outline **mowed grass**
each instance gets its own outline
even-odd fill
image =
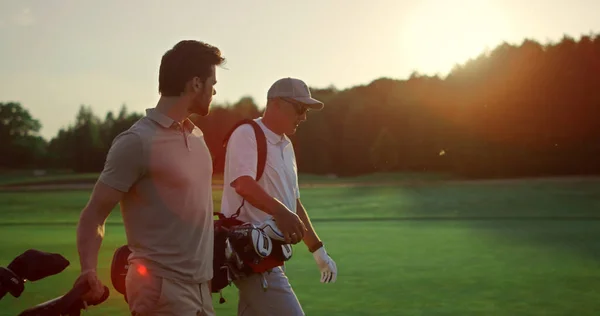
[[[438,183],[410,185],[322,187],[308,188],[302,191],[303,202],[315,220],[314,225],[337,263],[340,274],[336,284],[321,284],[314,260],[302,245],[295,246],[294,258],[287,267],[288,274],[307,315],[596,315],[600,307],[600,220],[600,180],[537,181],[499,182]],[[78,274],[78,260],[75,245],[75,225],[80,211],[87,201],[90,192],[84,190],[30,193],[0,193],[0,266],[6,266],[13,257],[30,248],[61,253],[71,261],[71,266],[61,274],[28,284],[20,299],[7,295],[0,303],[0,315],[13,315],[30,306],[58,296],[68,290]],[[118,210],[111,215],[99,261],[101,277],[111,290],[111,296],[107,302],[88,311],[88,315],[127,315],[127,305],[110,284],[109,270],[112,251],[126,241]],[[218,315],[235,315],[237,303],[235,288],[225,290],[226,304],[218,305],[218,294],[213,299]],[[220,192],[214,192],[217,206]]]
[[[39,184],[62,183],[78,182],[81,183],[92,183],[97,179],[98,175],[97,173],[75,173],[64,171],[49,171],[42,175],[35,176],[32,171],[14,171],[12,172],[0,172],[0,185],[16,185]]]

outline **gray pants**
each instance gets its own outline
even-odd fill
[[[268,287],[267,291],[263,291],[262,286],[262,278],[260,274],[256,274],[234,282],[239,291],[238,316],[270,316],[268,315],[279,316],[283,315],[290,316],[303,316],[305,315],[299,302],[292,288],[286,275],[281,267],[277,267],[271,272],[263,273],[268,283]]]

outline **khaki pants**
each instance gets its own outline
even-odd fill
[[[305,315],[299,302],[292,288],[286,275],[281,267],[277,267],[271,272],[263,273],[268,283],[268,288],[264,292],[262,288],[262,278],[260,274],[255,274],[241,280],[236,280],[234,283],[239,291],[238,316],[283,316],[303,316]]]
[[[139,272],[137,264],[131,264],[126,277],[126,285],[128,302],[131,313],[135,316],[165,316],[169,315],[192,316],[214,316],[215,314],[212,303],[212,299],[208,284],[208,282],[200,284],[184,283],[169,279],[151,275],[149,271],[143,274]]]

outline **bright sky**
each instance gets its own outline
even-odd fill
[[[269,86],[277,79],[289,76],[301,78],[311,86],[323,88],[332,85],[342,89],[364,84],[381,77],[405,79],[415,70],[423,74],[446,74],[455,65],[477,55],[487,47],[492,48],[504,41],[518,45],[526,37],[543,43],[558,41],[565,33],[577,39],[583,34],[600,33],[600,1],[587,0],[374,0],[268,1],[128,0],[80,1],[70,0],[0,1],[0,102],[17,101],[24,105],[43,124],[42,135],[49,140],[61,128],[73,122],[80,104],[91,105],[97,115],[103,118],[109,110],[118,111],[123,103],[137,113],[154,106],[158,98],[157,83],[159,61],[163,53],[180,39],[197,39],[219,46],[228,60],[227,70],[218,68],[216,103],[233,103],[248,94],[262,107]]]

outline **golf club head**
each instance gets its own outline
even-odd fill
[[[271,254],[273,248],[272,241],[262,230],[254,228],[251,232],[252,240],[252,244],[256,253],[260,256],[264,258]]]
[[[96,302],[84,302],[82,299],[83,295],[90,289],[88,284],[84,283],[79,286],[74,287],[66,294],[37,305],[26,310],[20,313],[19,316],[43,316],[76,315],[80,315],[80,311],[88,306],[93,306],[98,305],[107,300],[110,294],[108,287],[105,286],[103,296]]]
[[[271,253],[273,247],[271,239],[260,229],[253,225],[247,224],[249,225],[243,225],[233,228],[230,233],[229,240],[233,249],[240,257],[244,262],[249,261],[258,261]]]
[[[280,252],[278,252],[276,258],[283,261],[287,261],[291,258],[293,254],[293,250],[291,245],[289,244],[284,244],[280,245]]]
[[[16,297],[20,297],[24,289],[24,284],[26,280],[35,281],[57,274],[63,271],[70,263],[66,258],[59,254],[45,252],[33,249],[29,249],[11,261],[7,268],[0,268],[0,299],[4,297],[7,292]]]
[[[293,252],[291,245],[285,243],[285,239],[283,235],[277,226],[274,219],[270,218],[262,223],[259,227],[267,236],[273,240],[273,253],[278,260],[285,261],[289,260],[292,256]]]
[[[29,249],[17,257],[8,265],[8,269],[23,280],[36,281],[61,272],[67,267],[69,266],[70,262],[60,254],[45,252],[33,249]]]
[[[231,260],[231,259],[233,255],[234,251],[231,245],[231,244],[228,239],[225,242],[225,252],[224,250],[225,256],[225,260]]]
[[[279,229],[274,219],[270,218],[265,221],[258,226],[258,228],[264,231],[267,236],[274,240],[282,241],[286,241],[282,233]]]
[[[14,297],[19,297],[24,290],[24,281],[9,269],[0,266],[0,300],[7,294],[5,293],[10,293]]]

